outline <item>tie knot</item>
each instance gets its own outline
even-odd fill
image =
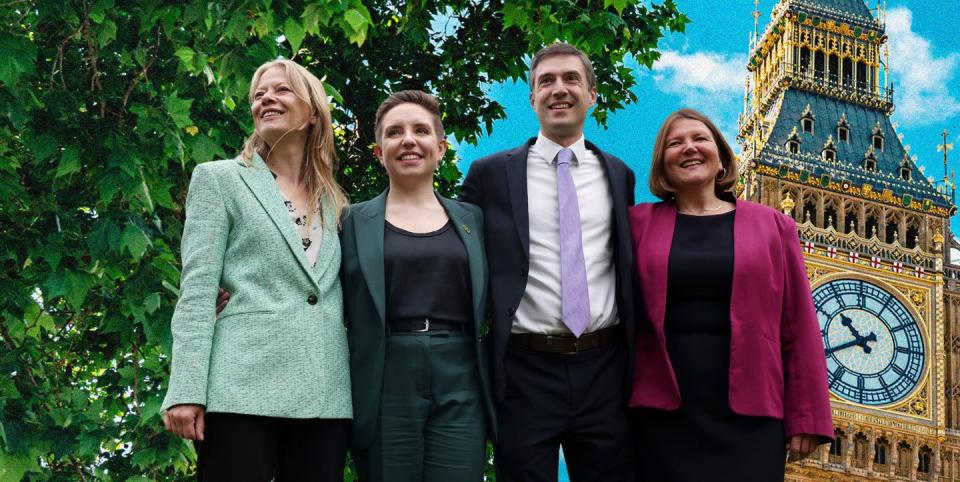
[[[574,154],[572,150],[568,148],[563,148],[558,152],[557,157],[557,164],[569,164],[572,160],[574,158]]]

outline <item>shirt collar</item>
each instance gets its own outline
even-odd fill
[[[545,160],[550,165],[554,165],[558,152],[565,147],[573,151],[575,158],[573,163],[578,165],[586,159],[586,153],[585,138],[582,134],[579,139],[569,146],[562,146],[546,137],[540,131],[533,147]]]

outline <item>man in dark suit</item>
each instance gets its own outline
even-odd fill
[[[462,186],[461,200],[479,205],[484,212],[492,313],[492,348],[499,428],[496,456],[498,482],[557,481],[558,451],[562,445],[572,482],[632,480],[632,442],[626,408],[634,332],[632,297],[632,257],[627,211],[634,203],[634,174],[622,161],[584,140],[583,128],[587,112],[596,102],[595,75],[589,57],[570,45],[557,42],[534,55],[530,69],[531,104],[538,117],[540,134],[519,147],[482,158],[472,164]]]

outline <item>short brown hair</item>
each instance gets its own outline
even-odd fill
[[[376,142],[379,143],[382,136],[382,122],[385,115],[394,108],[400,105],[409,103],[417,105],[422,107],[432,114],[433,120],[434,128],[439,138],[444,139],[445,135],[444,128],[442,124],[440,107],[438,101],[434,96],[419,90],[406,90],[393,93],[379,105],[375,117],[374,133]]]
[[[531,62],[529,72],[529,85],[531,90],[535,90],[535,72],[536,68],[544,59],[556,56],[570,55],[578,57],[581,61],[584,67],[588,89],[594,89],[597,81],[592,63],[588,56],[581,50],[569,44],[562,42],[556,42],[539,50],[534,56]]]
[[[685,108],[669,114],[658,131],[654,147],[649,178],[649,186],[650,192],[659,198],[666,201],[675,198],[676,189],[670,185],[666,178],[664,155],[668,131],[677,119],[687,119],[699,121],[705,125],[711,133],[717,146],[719,158],[722,167],[726,170],[723,176],[716,180],[714,190],[718,197],[732,190],[738,179],[738,169],[735,154],[719,130],[710,119],[696,110]]]

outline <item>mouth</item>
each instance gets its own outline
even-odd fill
[[[397,158],[398,161],[403,162],[413,162],[424,158],[422,155],[414,152],[403,152]]]
[[[267,109],[262,112],[260,116],[261,119],[266,119],[276,117],[284,114],[283,110],[275,109]]]
[[[692,160],[687,160],[682,162],[680,165],[681,168],[690,168],[702,165],[704,164],[702,160],[694,159],[690,159]]]
[[[572,103],[566,102],[558,102],[560,103],[550,104],[549,109],[554,111],[559,110],[564,110],[572,108]]]

